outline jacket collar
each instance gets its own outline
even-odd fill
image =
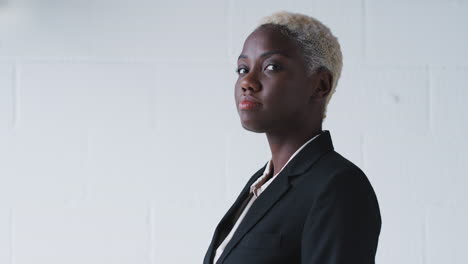
[[[289,177],[292,177],[303,174],[306,171],[324,154],[334,149],[331,137],[329,130],[323,130],[319,136],[314,140],[307,145],[288,163],[284,169],[286,170],[285,174]]]

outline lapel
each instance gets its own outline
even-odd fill
[[[227,234],[231,229],[234,224],[232,221],[235,213],[239,208],[244,200],[248,197],[251,185],[262,175],[267,163],[261,168],[253,175],[245,186],[236,200],[221,220],[216,228],[214,232],[213,238],[207,252],[207,254],[203,263],[206,264],[212,264],[213,259],[216,248],[221,243],[220,239],[224,239],[227,235]]]
[[[305,172],[324,154],[334,149],[329,130],[323,130],[320,136],[319,136],[304,147],[286,166],[276,177],[262,194],[258,197],[249,210],[220,257],[217,264],[222,263],[227,256],[237,244],[245,235],[272,207],[290,188],[290,181],[292,177],[299,176]],[[257,178],[261,176],[266,166],[266,164],[258,171],[257,171],[241,192],[241,194],[216,229],[215,236],[213,240],[217,239],[220,225],[224,222],[228,222],[229,216],[233,214],[247,196],[250,190],[250,186]],[[211,242],[208,261],[212,261],[212,257],[216,249],[213,248],[213,241]]]

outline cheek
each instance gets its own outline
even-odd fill
[[[264,97],[268,98],[269,107],[277,109],[281,111],[289,111],[288,109],[292,110],[296,108],[300,105],[307,101],[307,96],[303,87],[296,82],[282,81],[284,82],[277,82],[269,89],[265,89]]]
[[[264,82],[264,90],[263,92],[265,96],[271,99],[271,101],[277,102],[287,100],[295,93],[292,93],[292,92],[294,88],[290,82],[283,80],[277,80],[273,81],[268,81]]]

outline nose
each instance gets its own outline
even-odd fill
[[[261,85],[257,78],[255,73],[252,71],[243,77],[240,83],[240,86],[243,92],[247,92],[245,91],[250,90],[253,92],[256,92],[260,90],[261,89]]]

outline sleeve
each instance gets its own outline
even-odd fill
[[[316,200],[309,211],[304,224],[301,243],[301,264],[374,264],[376,251],[381,227],[381,219],[379,207],[374,191],[365,174],[358,168],[352,168],[337,173]]]

